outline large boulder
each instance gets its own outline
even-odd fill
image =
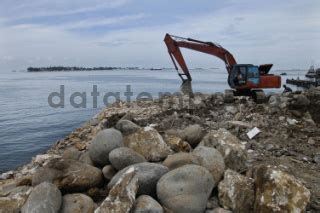
[[[28,197],[32,191],[32,187],[24,186],[15,187],[15,184],[10,186],[11,187],[3,186],[1,183],[0,192],[0,212],[19,212],[19,211],[26,201]]]
[[[163,163],[163,165],[169,168],[169,170],[172,170],[185,165],[190,164],[200,165],[200,161],[197,157],[190,153],[185,153],[182,152],[178,153],[171,155],[168,156]]]
[[[55,184],[58,188],[64,192],[80,192],[82,191],[98,185],[102,182],[102,174],[101,170],[95,167],[74,160],[68,159],[53,159],[45,166],[37,171],[33,176],[32,181],[32,185],[37,185],[43,182],[50,182]]]
[[[163,213],[163,209],[161,205],[155,200],[151,197],[147,195],[142,195],[138,197],[135,203],[134,207],[132,211],[134,213]]]
[[[33,191],[31,193],[21,210],[22,213],[28,213],[32,212],[39,213],[50,213],[59,212],[62,202],[62,198],[61,193],[57,187],[53,184],[45,182],[44,182],[35,187]]]
[[[215,183],[219,182],[225,170],[225,166],[224,159],[219,151],[213,148],[209,147],[202,146],[198,146],[193,152],[193,155],[197,157],[200,161],[200,165],[208,169],[212,176]]]
[[[82,194],[68,194],[64,196],[63,197],[63,201],[60,213],[79,213],[77,212],[93,213],[94,211],[94,203],[92,199],[86,195]]]
[[[111,213],[116,212],[123,213],[127,213],[130,211],[134,204],[137,191],[139,186],[138,183],[138,179],[134,168],[130,167],[125,173],[121,174],[121,175],[119,179],[116,183],[111,189],[108,196],[102,203],[95,211],[95,213]]]
[[[83,163],[90,164],[88,165],[93,165],[93,163],[90,157],[88,152],[82,152],[75,148],[76,147],[71,147],[64,152],[62,157],[66,159],[70,159],[79,161]]]
[[[180,131],[179,132],[180,137],[184,140],[188,142],[191,146],[195,147],[201,141],[204,136],[204,132],[201,127],[200,125],[196,124],[195,125],[191,125]]]
[[[227,168],[237,171],[242,171],[246,169],[247,155],[245,150],[245,146],[241,143],[239,139],[231,133],[225,129],[221,129],[217,130],[213,130],[208,133],[203,139],[200,143],[199,146],[205,146],[215,148],[221,153],[224,159],[225,164]]]
[[[154,162],[157,162],[162,160],[166,158],[168,155],[173,153],[173,152],[167,144],[166,144],[161,136],[154,128],[150,127],[146,127],[142,129],[141,129],[134,133],[129,135],[124,138],[124,145],[130,148],[144,156],[146,160]]]
[[[122,146],[123,146],[123,137],[120,131],[113,129],[107,129],[99,132],[95,138],[93,140],[90,146],[89,147],[89,155],[94,164],[95,165],[103,167],[104,166],[108,164],[109,164],[109,153],[113,150]]]
[[[207,169],[201,166],[195,165],[185,165],[169,172],[162,177],[157,184],[157,195],[160,202],[163,206],[173,211],[173,212],[182,213],[187,212],[191,213],[195,212],[204,212],[207,204],[208,199],[215,184],[211,174]]]
[[[138,178],[139,186],[138,195],[149,195],[155,197],[156,193],[156,184],[161,177],[166,173],[168,172],[168,168],[162,165],[154,163],[150,163],[144,162],[127,167],[117,173],[111,180],[108,185],[108,188],[111,189],[118,181],[123,174],[131,168],[135,168],[136,174]]]
[[[143,156],[131,149],[126,147],[121,147],[114,150],[109,153],[109,160],[114,168],[118,170],[120,170],[128,166],[139,163],[146,162],[146,160]]]
[[[115,127],[117,129],[123,133],[124,135],[128,135],[133,133],[139,130],[140,129],[142,128],[131,121],[129,120],[122,119],[118,121]]]
[[[299,95],[294,95],[292,100],[290,101],[289,106],[291,109],[295,109],[300,110],[305,109],[310,105],[310,101],[306,96],[302,94],[297,94]]]
[[[276,168],[271,166],[267,166],[263,165],[258,167],[254,170],[254,174],[256,189],[256,196],[254,208],[254,212],[260,212],[264,213],[271,212],[305,212],[307,204],[309,203],[310,197],[310,191],[300,182],[294,177]]]
[[[227,169],[224,174],[224,179],[218,184],[219,200],[220,204],[226,209],[230,209],[234,212],[244,213],[248,212],[252,212],[254,203],[254,179],[241,175],[234,171]]]

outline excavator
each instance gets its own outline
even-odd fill
[[[252,96],[257,103],[261,103],[265,102],[266,98],[265,94],[262,89],[269,88],[281,88],[281,77],[273,74],[269,74],[270,69],[272,68],[273,64],[265,64],[258,66],[250,64],[237,64],[237,63],[233,55],[227,50],[218,44],[211,42],[206,42],[189,38],[185,38],[168,34],[166,34],[164,40],[165,43],[172,61],[178,74],[184,83],[191,83],[192,78],[183,56],[180,48],[185,48],[197,51],[218,57],[224,62],[228,73],[228,77],[227,81],[231,89],[225,90],[225,102],[230,103],[234,101],[234,96]],[[177,64],[178,63],[182,71],[182,73],[180,73]]]

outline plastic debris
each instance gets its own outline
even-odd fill
[[[252,139],[262,131],[256,127],[254,127],[254,128],[250,130],[247,134],[248,138],[251,139]]]

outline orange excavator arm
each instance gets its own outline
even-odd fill
[[[208,54],[215,56],[219,58],[225,62],[226,68],[229,74],[230,74],[233,65],[237,64],[235,59],[232,54],[221,46],[217,44],[210,42],[204,42],[189,38],[184,38],[167,34],[164,39],[166,45],[168,49],[169,54],[178,73],[182,80],[185,81],[182,76],[185,75],[190,82],[192,79],[190,73],[180,49],[180,47],[190,49]],[[178,69],[176,61],[182,69],[183,73],[179,73]]]

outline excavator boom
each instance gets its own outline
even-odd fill
[[[183,73],[178,73],[180,77],[184,80],[182,77],[184,74],[190,82],[192,79],[190,73],[180,49],[181,48],[186,48],[212,55],[217,57],[224,61],[227,70],[230,75],[233,66],[237,63],[235,59],[232,54],[221,46],[217,44],[210,42],[205,42],[189,38],[185,38],[166,34],[164,40],[166,45],[168,49],[169,54],[172,60],[176,70],[178,71],[177,62],[182,69]]]

